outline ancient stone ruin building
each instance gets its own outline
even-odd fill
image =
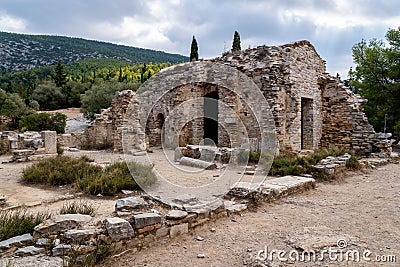
[[[196,62],[183,64],[164,70],[141,88],[137,93],[125,91],[118,94],[110,108],[101,114],[87,132],[94,142],[111,142],[116,150],[122,150],[122,132],[127,132],[132,146],[140,151],[153,146],[160,146],[162,141],[172,147],[183,146],[190,144],[214,144],[218,146],[237,147],[247,142],[257,146],[260,137],[261,127],[266,127],[255,117],[254,108],[268,111],[275,127],[279,151],[292,151],[298,153],[304,150],[316,150],[320,148],[338,147],[348,149],[360,154],[366,154],[373,151],[375,133],[362,110],[363,99],[326,72],[325,62],[318,54],[310,42],[304,40],[279,46],[261,46],[236,53],[227,53],[220,57],[200,63]],[[236,83],[231,81],[232,73],[226,73],[228,67],[232,67],[252,80],[256,86],[255,89],[239,75]],[[246,98],[252,92],[248,90],[259,90],[270,107],[261,106],[261,99]],[[176,131],[176,135],[161,130],[170,117],[176,118],[172,124],[179,128],[169,127],[169,131]],[[238,95],[231,87],[237,87],[242,96]],[[159,98],[161,92],[167,92]],[[130,108],[126,114],[130,102]]]

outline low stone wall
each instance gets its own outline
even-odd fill
[[[144,195],[139,197],[129,197],[117,200],[115,207],[115,216],[99,221],[88,215],[76,214],[55,215],[36,227],[33,235],[27,234],[0,242],[0,256],[25,256],[41,254],[48,254],[58,257],[72,255],[79,255],[78,260],[94,251],[98,247],[109,244],[114,244],[114,253],[128,250],[132,253],[150,246],[155,243],[163,242],[189,232],[195,228],[206,223],[231,214],[243,212],[248,208],[248,204],[255,200],[265,200],[269,201],[315,187],[315,180],[310,178],[288,176],[266,181],[261,187],[255,187],[248,183],[240,183],[230,190],[237,200],[231,198],[227,200],[217,199],[210,203],[201,205],[195,196],[187,195],[178,196],[170,203],[165,203],[161,200]],[[234,192],[242,192],[247,190],[247,194],[239,196]],[[249,199],[239,199],[245,197]]]

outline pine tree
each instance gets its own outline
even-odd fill
[[[236,31],[235,30],[234,37],[232,47],[232,52],[234,52],[241,51],[241,45],[240,36],[238,32]]]
[[[53,77],[55,83],[57,87],[61,87],[67,83],[67,75],[64,71],[63,67],[62,62],[63,61],[59,60],[57,65],[55,69],[55,74]]]
[[[198,59],[198,46],[197,42],[195,38],[195,36],[194,35],[192,41],[191,45],[191,49],[190,58],[191,63],[193,61],[197,61]]]

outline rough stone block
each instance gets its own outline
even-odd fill
[[[139,197],[129,197],[127,198],[119,199],[116,201],[115,208],[116,211],[131,210],[144,208],[148,206],[149,206],[149,204]]]
[[[19,256],[23,256],[36,255],[41,253],[45,251],[45,248],[40,248],[33,246],[27,246],[29,247],[25,247],[17,249],[14,253],[15,255]]]
[[[72,250],[72,246],[70,245],[64,244],[60,244],[56,246],[52,249],[52,255],[55,256],[61,256],[66,255]]]
[[[172,226],[170,230],[170,237],[173,238],[180,235],[188,233],[189,230],[188,223],[182,223],[184,224],[176,225]]]
[[[45,150],[46,154],[56,154],[57,152],[57,135],[56,131],[42,131],[43,138],[44,140]]]
[[[67,230],[74,229],[81,226],[86,223],[90,222],[93,218],[89,215],[77,214],[64,214],[62,215],[56,215],[49,219],[38,225],[34,228],[35,232],[37,232],[41,234],[49,234]]]
[[[112,218],[109,218],[105,220],[105,225],[108,233],[112,240],[120,240],[122,239],[134,237],[134,231],[132,227],[129,223],[129,222],[123,219],[116,217]]]
[[[171,212],[170,210],[166,216],[166,219],[173,220],[180,220],[185,218],[188,214],[186,211],[178,210],[171,210]]]
[[[32,242],[33,238],[31,234],[26,234],[18,236],[17,236],[0,242],[0,249],[7,249],[13,246],[23,245],[28,243],[31,242]]]
[[[138,229],[153,225],[161,223],[161,217],[159,214],[155,213],[145,213],[141,214],[133,215],[132,218],[136,229]]]

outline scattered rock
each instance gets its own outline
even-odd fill
[[[204,241],[204,238],[200,236],[197,236],[196,239],[198,241]]]
[[[198,253],[197,258],[205,258],[205,254],[199,254]]]

